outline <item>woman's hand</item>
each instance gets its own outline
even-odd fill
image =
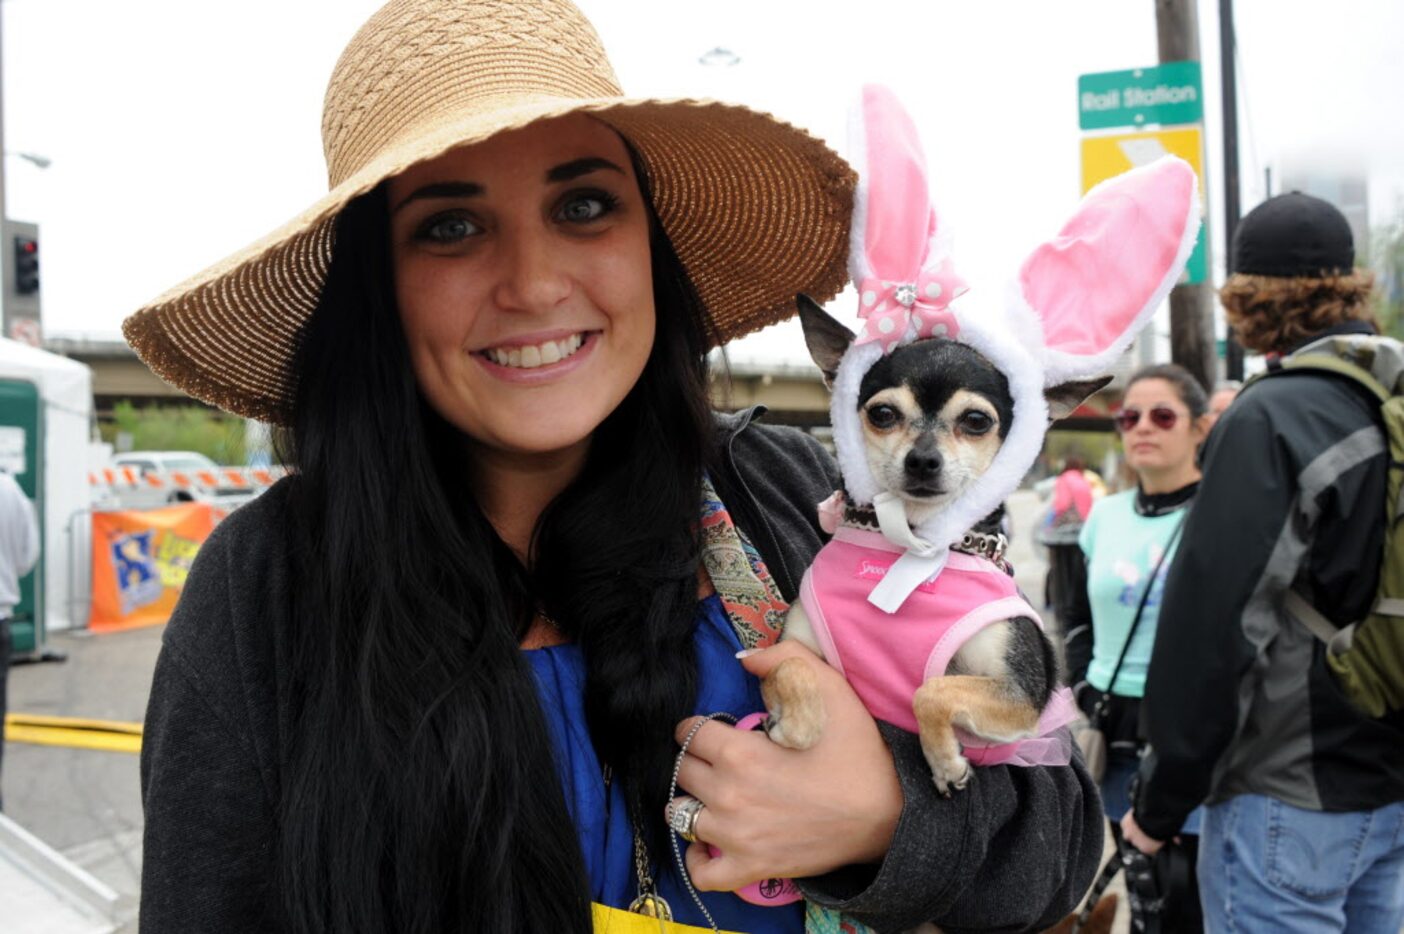
[[[740,731],[725,723],[707,722],[696,732],[679,771],[679,787],[706,804],[693,827],[698,841],[687,849],[686,862],[694,884],[701,890],[733,890],[764,878],[813,876],[849,864],[879,861],[885,856],[904,802],[892,759],[871,716],[841,675],[797,642],[785,642],[742,659],[745,669],[762,678],[785,659],[796,658],[813,667],[828,719],[817,745],[801,752],[773,744],[762,732]],[[676,734],[680,744],[698,720],[692,717],[680,724]],[[722,854],[712,858],[705,844],[716,846]]]

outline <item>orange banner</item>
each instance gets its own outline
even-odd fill
[[[89,625],[93,631],[113,631],[166,622],[179,597],[195,555],[224,512],[204,503],[186,503],[157,509],[93,513],[93,552],[92,601]]]

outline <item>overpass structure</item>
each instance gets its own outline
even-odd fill
[[[54,337],[43,340],[44,349],[84,363],[92,369],[95,409],[98,420],[110,420],[115,403],[128,399],[139,407],[154,405],[189,404],[203,405],[155,376],[120,337]]]

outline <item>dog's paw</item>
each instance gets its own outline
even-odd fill
[[[819,741],[825,723],[825,712],[814,671],[802,659],[792,658],[780,663],[761,683],[762,696],[769,715],[765,729],[772,741],[791,749],[809,749]]]
[[[767,735],[772,741],[787,748],[796,749],[809,749],[817,743],[822,732],[822,723],[818,718],[792,715],[785,716],[773,712],[766,722],[764,728]]]
[[[950,798],[953,791],[958,791],[966,788],[972,775],[972,768],[968,760],[962,755],[957,755],[952,760],[936,763],[932,763],[933,781],[939,793],[944,797]]]

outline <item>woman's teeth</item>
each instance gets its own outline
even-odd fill
[[[485,355],[498,365],[516,368],[533,368],[556,363],[574,354],[583,345],[585,337],[581,334],[576,334],[568,338],[557,341],[547,341],[539,344],[507,348],[492,348],[484,351]]]

